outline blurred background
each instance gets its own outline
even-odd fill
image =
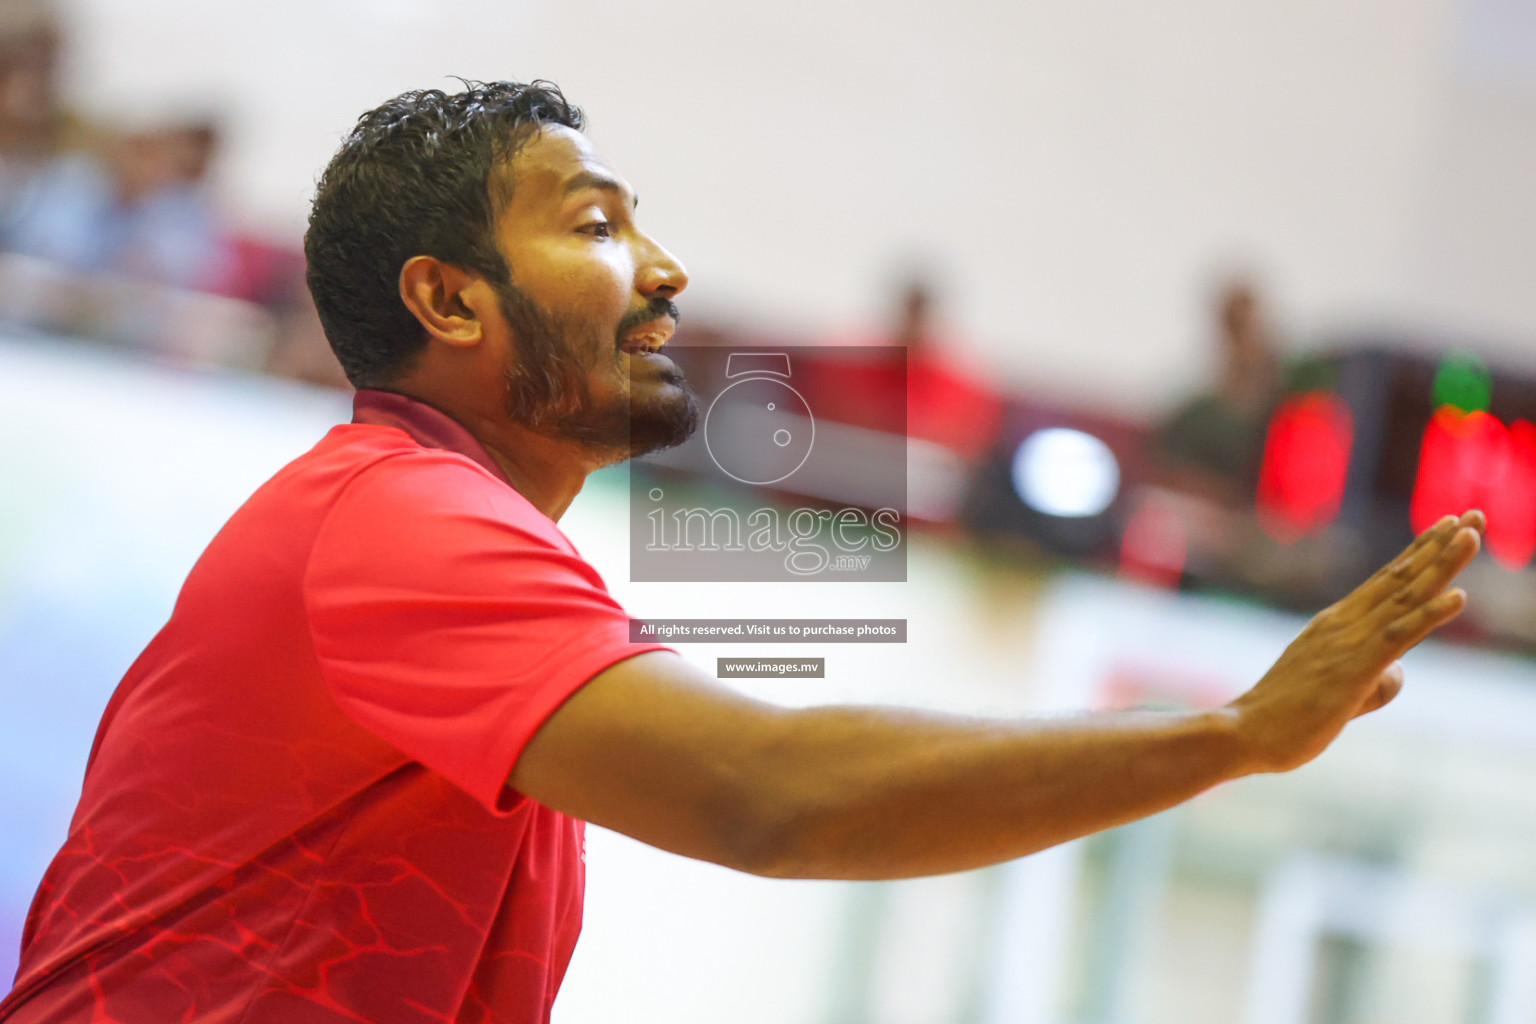
[[[589,112],[592,137],[644,198],[644,225],[690,268],[680,345],[792,346],[818,418],[851,424],[872,397],[907,389],[909,582],[684,585],[628,581],[626,470],[599,474],[562,524],[635,616],[907,618],[908,644],[777,647],[768,654],[826,656],[827,679],[730,684],[783,703],[878,701],[992,714],[1221,703],[1254,682],[1305,621],[1442,513],[1477,504],[1491,514],[1487,551],[1466,575],[1473,604],[1455,627],[1411,655],[1407,693],[1300,772],[1226,785],[1160,817],[987,871],[890,885],[753,880],[592,830],[586,927],[555,1020],[820,1024],[1534,1024],[1536,1016],[1536,291],[1536,0],[1183,0],[917,4],[906,0],[722,4],[447,0],[269,0],[259,11],[183,0],[0,0],[0,978],[12,976],[26,903],[67,826],[97,718],[118,678],[166,617],[185,572],[226,516],[267,476],[349,415],[348,396],[302,285],[300,241],[314,179],[359,112],[401,91],[469,78],[551,78]],[[906,379],[858,371],[838,349],[906,345]],[[685,645],[687,658],[765,653],[740,646]]]

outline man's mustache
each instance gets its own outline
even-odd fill
[[[622,319],[617,331],[617,338],[621,341],[629,331],[639,326],[664,317],[670,317],[676,325],[681,323],[681,315],[677,306],[669,299],[659,296],[654,298],[645,306],[630,312]]]

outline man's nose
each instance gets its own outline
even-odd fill
[[[637,288],[646,297],[659,297],[671,299],[687,287],[688,279],[686,269],[670,252],[647,236],[642,242],[642,252],[638,261]]]

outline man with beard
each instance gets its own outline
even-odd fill
[[[1396,657],[1461,609],[1465,597],[1447,584],[1478,550],[1480,515],[1445,520],[1343,602],[1319,615],[1251,691],[1215,712],[1106,714],[1045,721],[979,720],[877,708],[776,709],[735,695],[669,651],[628,641],[626,616],[555,524],[593,468],[684,439],[697,423],[695,399],[662,348],[675,327],[684,268],[636,224],[634,192],[581,135],[582,115],[548,84],[501,83],[403,95],[364,116],[321,178],[306,241],[310,284],[330,342],[358,390],[355,417],[268,481],[230,520],[192,570],[170,620],[126,675],[104,714],[67,842],[45,876],[27,924],[20,974],[0,1018],[25,1022],[545,1022],[581,922],[583,821],[594,821],[670,851],[769,876],[876,879],[955,871],[1001,861],[1161,810],[1228,778],[1295,767],[1318,754],[1352,718],[1387,703],[1403,682]]]

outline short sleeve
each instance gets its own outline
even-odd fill
[[[462,457],[428,450],[387,458],[348,482],[318,533],[305,577],[305,602],[322,678],[342,712],[413,759],[454,782],[494,812],[509,808],[505,779],[536,730],[580,686],[619,660],[662,646],[629,643],[627,615],[552,522],[515,491]]]

